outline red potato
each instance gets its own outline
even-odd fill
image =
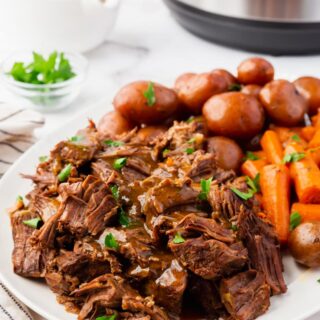
[[[230,92],[217,95],[208,100],[205,104],[203,110],[203,115],[209,130],[214,134],[242,140],[251,138],[260,132],[263,127],[265,118],[263,109],[258,100],[252,96],[239,92]]]
[[[196,114],[200,114],[203,106],[206,101],[212,96],[228,90],[228,85],[227,81],[224,76],[216,73],[202,73],[200,74],[186,73],[177,78],[174,86],[179,98],[181,102],[191,113]]]
[[[258,85],[252,84],[248,85],[246,85],[242,87],[241,92],[245,93],[246,94],[252,95],[257,98],[259,97],[259,93],[260,93],[262,87]]]
[[[304,115],[307,110],[307,102],[303,96],[298,93],[293,84],[286,80],[275,80],[270,82],[261,89],[259,96],[261,102],[270,118],[277,124],[290,127],[298,125],[299,123],[303,121]]]
[[[99,133],[103,136],[107,136],[114,137],[123,133],[131,130],[134,126],[118,112],[114,111],[113,111],[104,115],[100,120],[97,126],[97,129]]]
[[[207,152],[215,154],[218,165],[222,168],[226,170],[233,170],[237,171],[241,164],[242,160],[244,156],[242,151],[239,145],[233,140],[225,137],[220,136],[216,136],[208,139],[207,146]]]
[[[264,85],[269,82],[273,80],[274,76],[274,69],[272,65],[267,60],[257,57],[253,57],[255,58],[250,58],[241,62],[238,68],[238,79],[240,83],[245,84],[251,84]]]
[[[311,115],[316,115],[320,106],[320,80],[319,78],[311,77],[301,77],[294,81],[294,84],[298,91],[302,96],[304,96],[308,103],[308,113]]]
[[[176,113],[179,105],[179,101],[175,91],[159,84],[146,81],[137,81],[124,86],[116,95],[113,102],[115,110],[119,112],[129,121],[136,124],[146,124],[150,125],[162,123]],[[154,101],[150,104],[146,96],[149,90],[149,96],[154,97]]]
[[[238,83],[238,81],[236,77],[231,74],[231,73],[224,69],[214,69],[212,72],[212,74],[216,74],[220,75],[225,78],[225,79],[227,82],[228,88],[233,84]]]

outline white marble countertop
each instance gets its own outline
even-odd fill
[[[83,110],[100,101],[105,100],[107,105],[111,102],[114,95],[121,86],[131,81],[143,79],[156,81],[171,86],[178,75],[184,72],[191,71],[197,72],[208,71],[215,68],[225,68],[234,72],[240,61],[255,54],[228,48],[213,44],[197,38],[184,30],[176,23],[161,0],[127,0],[122,3],[118,20],[109,40],[98,48],[85,54],[89,61],[89,67],[88,78],[82,92],[75,102],[66,110],[51,114],[45,114],[46,124],[38,133],[39,138]],[[320,64],[320,56],[311,56],[294,57],[280,56],[266,56],[268,60],[272,62],[276,70],[276,77],[293,79],[301,75],[320,75],[318,68]],[[5,99],[6,93],[0,89],[0,96]],[[307,320],[320,319],[320,314],[312,318]],[[0,51],[0,57],[5,53]],[[43,319],[35,316],[36,320]]]

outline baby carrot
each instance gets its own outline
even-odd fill
[[[271,130],[267,130],[263,135],[260,141],[263,150],[266,154],[267,159],[269,163],[275,164],[279,164],[282,162],[283,156],[283,148],[277,133]]]
[[[315,128],[311,126],[306,126],[308,127],[303,127],[301,130],[300,134],[302,138],[308,142],[312,139],[316,131],[316,129]]]
[[[291,208],[291,213],[297,212],[300,214],[301,218],[301,222],[318,221],[320,221],[320,204],[308,204],[298,203],[294,203]]]
[[[253,179],[254,178],[255,178],[257,174],[258,174],[267,163],[266,160],[262,159],[258,159],[256,160],[247,160],[243,163],[241,167],[241,171],[243,174],[248,176]]]
[[[302,147],[295,143],[291,143],[286,147],[285,152],[286,155],[299,155],[295,160],[292,158],[293,161],[289,163],[290,174],[294,181],[296,192],[300,203],[320,203],[320,171],[317,165],[307,153],[305,153]]]
[[[260,179],[260,185],[263,197],[263,205],[268,217],[273,224],[278,235],[280,241],[283,245],[287,242],[289,231],[289,215],[290,187],[290,180],[289,171],[287,167],[281,164],[272,164],[264,167],[261,172]]]
[[[320,162],[320,147],[315,147],[317,148],[311,148],[307,150],[306,149],[306,153],[317,165],[319,168]]]
[[[314,135],[310,141],[308,145],[308,147],[312,148],[319,147],[320,145],[320,128],[318,129],[317,129]]]

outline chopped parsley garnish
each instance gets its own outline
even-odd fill
[[[201,189],[201,191],[198,197],[201,200],[206,200],[208,196],[209,193],[212,180],[212,178],[210,178],[206,180],[205,179],[201,179],[200,183]]]
[[[244,200],[248,200],[248,199],[252,198],[255,193],[259,192],[260,188],[260,182],[259,184],[260,176],[258,173],[254,179],[252,179],[247,176],[246,178],[246,182],[249,188],[247,189],[250,189],[246,192],[241,191],[238,189],[234,187],[232,187],[230,188],[232,192],[233,192],[239,197]]]
[[[122,207],[120,207],[119,210],[119,222],[121,226],[125,227],[129,227],[130,223],[131,222],[129,217],[126,213]]]
[[[48,160],[48,156],[39,156],[39,158],[38,158],[41,163],[46,162]]]
[[[73,137],[69,138],[69,141],[74,142],[78,142],[84,139],[84,137],[79,135],[80,136],[77,135],[75,136],[71,136]]]
[[[118,242],[117,241],[113,235],[114,234],[110,233],[106,235],[105,240],[105,246],[109,248],[111,248],[117,250],[118,250],[119,246]]]
[[[126,157],[122,157],[124,158],[119,158],[114,161],[113,165],[114,169],[119,170],[121,169],[126,165],[127,159]]]
[[[123,145],[125,143],[121,141],[107,140],[105,140],[104,143],[105,144],[111,147],[118,147]]]
[[[18,195],[16,199],[16,201],[23,201],[23,197],[20,195]]]
[[[282,162],[283,164],[291,162],[296,162],[304,158],[305,158],[305,153],[299,152],[293,152],[295,153],[288,154],[284,156]]]
[[[294,230],[301,222],[302,218],[299,212],[293,212],[292,214],[291,212],[290,219],[290,231]]]
[[[162,153],[163,157],[166,157],[167,155],[170,151],[169,149],[164,149]]]
[[[230,229],[234,231],[238,231],[238,226],[234,224],[232,224],[230,228]]]
[[[252,152],[251,151],[247,151],[245,156],[244,159],[245,160],[257,160],[260,158]]]
[[[228,90],[229,91],[240,91],[242,87],[240,84],[236,83],[233,83],[229,85]]]
[[[195,150],[194,148],[187,148],[185,151],[188,155],[192,154]]]
[[[65,182],[68,178],[69,177],[71,172],[72,166],[73,165],[69,164],[65,166],[58,175],[58,180],[61,182]]]
[[[39,225],[39,224],[42,220],[41,219],[37,217],[37,218],[30,219],[28,220],[24,220],[23,223],[24,224],[35,229],[37,229]]]
[[[320,278],[316,281],[319,283],[320,283]]]
[[[188,140],[188,144],[193,144],[196,140],[194,136],[193,138],[192,138]]]
[[[293,140],[297,142],[300,142],[301,141],[300,137],[296,134],[295,134],[290,138]]]
[[[190,116],[185,122],[189,124],[190,123],[194,121],[195,119],[195,117],[194,116]]]
[[[174,236],[173,241],[173,243],[176,244],[180,244],[185,242],[185,239],[180,235],[182,234],[178,233]]]
[[[65,57],[63,52],[59,53],[55,51],[49,55],[48,59],[45,59],[40,53],[33,52],[33,61],[30,63],[16,62],[12,67],[9,73],[16,81],[33,84],[52,84],[62,82],[68,80],[72,78],[76,75],[73,70],[69,60]]]
[[[156,98],[154,89],[154,85],[153,82],[149,82],[147,90],[143,93],[143,94],[147,101],[148,106],[153,106],[156,102]]]
[[[97,317],[95,320],[116,320],[117,316],[116,314],[111,314],[113,315],[105,316],[107,315]]]
[[[119,187],[116,185],[112,185],[110,188],[112,194],[115,200],[118,200],[119,198]]]

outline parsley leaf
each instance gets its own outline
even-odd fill
[[[156,99],[155,95],[154,86],[153,82],[149,82],[147,90],[146,90],[143,94],[147,101],[148,106],[152,106],[156,103]]]
[[[316,281],[319,283],[320,283],[320,278]]]
[[[42,220],[41,219],[37,217],[37,218],[30,219],[28,220],[24,220],[23,223],[24,224],[35,229],[37,229],[39,225],[39,224]]]
[[[162,156],[164,157],[168,156],[166,155],[171,151],[168,149],[164,149],[162,153]]]
[[[290,138],[293,140],[297,142],[300,142],[301,141],[300,137],[296,134],[295,134]]]
[[[259,157],[252,152],[251,151],[247,151],[245,156],[244,159],[245,160],[256,160],[260,159]]]
[[[115,200],[118,200],[119,198],[119,187],[116,185],[112,185],[110,188],[112,194]]]
[[[122,207],[120,207],[119,210],[119,222],[121,226],[125,227],[129,227],[129,226],[131,222],[131,220]]]
[[[114,169],[119,170],[122,168],[126,165],[127,159],[126,157],[122,157],[124,158],[119,158],[114,161],[113,165]]]
[[[290,231],[291,231],[297,227],[301,222],[302,218],[299,212],[293,212],[292,214],[291,212],[290,219]]]
[[[71,172],[72,166],[73,165],[69,164],[65,166],[58,175],[58,180],[61,182],[65,182],[68,178],[69,177]]]
[[[118,250],[119,246],[118,242],[117,241],[113,235],[114,234],[110,233],[106,235],[105,240],[105,246],[109,248],[114,248],[112,249]]]
[[[117,316],[116,314],[111,314],[113,315],[105,316],[107,315],[97,317],[95,320],[116,320]]]
[[[51,84],[60,82],[68,80],[76,75],[73,71],[71,66],[69,60],[65,58],[64,53],[58,54],[56,51],[51,53],[46,60],[40,53],[33,52],[33,61],[26,64],[22,62],[18,62],[14,63],[9,73],[13,78],[17,81],[34,84]]]
[[[77,136],[72,136],[70,139],[69,137],[69,141],[74,142],[78,142],[84,139],[84,137],[82,136],[75,135]]]
[[[48,160],[48,156],[39,156],[39,161],[42,163],[47,161]]]
[[[194,121],[195,119],[195,117],[194,116],[190,116],[185,122],[189,124],[190,123]]]
[[[112,147],[118,147],[123,145],[125,143],[121,141],[107,140],[105,140],[104,143],[109,146]]]
[[[18,195],[16,199],[16,201],[23,201],[23,197],[20,195]]]
[[[173,243],[176,244],[180,244],[185,242],[185,239],[180,235],[182,234],[178,233],[174,236]]]
[[[229,91],[240,91],[242,87],[240,84],[236,83],[233,83],[229,85],[228,90]]]
[[[250,190],[247,192],[243,192],[234,187],[232,187],[230,188],[232,192],[233,192],[239,197],[244,200],[247,200],[253,197],[254,193],[252,190]]]
[[[192,154],[195,150],[194,148],[187,148],[185,151],[188,155]]]
[[[255,193],[259,192],[260,190],[260,173],[259,173],[254,177],[256,178],[252,179],[251,178],[247,176],[246,178],[246,182],[250,189]]]
[[[194,137],[188,140],[188,144],[193,144],[196,140],[196,138]]]
[[[296,162],[304,158],[305,158],[305,153],[299,152],[293,152],[295,153],[288,154],[284,156],[282,162],[283,164],[291,162]]]
[[[206,180],[205,179],[201,179],[200,183],[201,189],[201,191],[198,197],[201,200],[206,200],[208,196],[209,193],[212,180],[212,178],[210,178]]]
[[[230,228],[230,229],[234,231],[238,231],[238,226],[234,224],[232,224]]]

